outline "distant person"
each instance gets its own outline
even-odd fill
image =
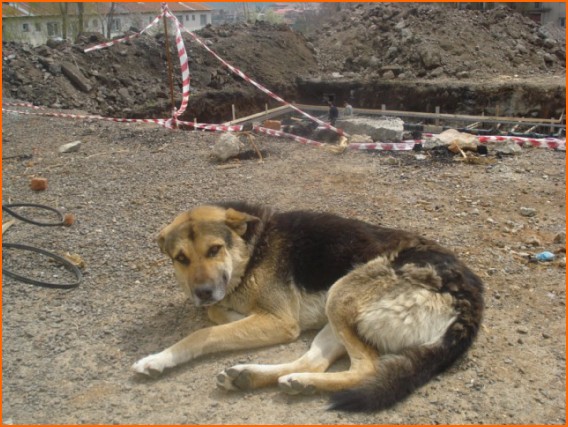
[[[345,102],[344,107],[344,115],[347,116],[352,116],[353,114],[353,107],[347,102]]]
[[[330,101],[329,104],[329,120],[331,125],[335,127],[335,124],[339,114],[338,108],[334,105],[334,103]]]

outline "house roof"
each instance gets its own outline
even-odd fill
[[[2,2],[2,18],[19,17],[61,16],[61,3],[16,2]],[[157,15],[160,10],[160,3],[154,2],[150,3],[146,2],[117,2],[115,5],[115,14],[143,13],[153,13]],[[178,2],[168,2],[167,4],[172,12],[183,12],[192,11],[201,12],[210,11],[212,9],[200,3]],[[111,2],[84,2],[84,14],[106,15],[110,10]],[[68,3],[68,15],[74,16],[78,14],[77,7],[72,3]]]

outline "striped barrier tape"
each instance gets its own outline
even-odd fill
[[[306,138],[284,132],[266,128],[259,126],[253,126],[253,130],[259,133],[263,133],[272,136],[282,137],[289,138],[306,145],[323,146],[327,144]]]
[[[182,29],[187,33],[199,44],[233,73],[237,75],[247,82],[251,84],[261,91],[280,103],[291,108],[297,112],[319,124],[319,125],[329,129],[343,136],[349,137],[349,135],[341,129],[339,129],[305,112],[294,105],[288,102],[249,77],[240,70],[227,62],[211,49],[207,46],[205,42],[192,32],[184,28],[182,24],[181,25]]]
[[[510,142],[514,142],[521,146],[531,146],[537,148],[547,148],[564,151],[566,150],[566,140],[557,138],[546,138],[540,139],[524,137],[508,136],[477,136],[478,141],[483,144],[491,143]]]
[[[27,103],[3,103],[2,111],[6,113],[43,116],[64,118],[109,121],[121,123],[139,123],[159,125],[169,129],[175,129],[173,119],[136,119],[104,117],[99,115],[83,115],[66,113],[34,112],[8,109],[3,106],[17,106],[41,110],[47,108]],[[552,138],[537,139],[533,138],[498,136],[479,136],[478,139],[481,144],[514,142],[524,147],[547,148],[566,152],[566,139]],[[399,143],[383,143],[379,142],[369,143],[350,143],[347,147],[354,150],[395,151],[410,151],[418,144],[423,144],[427,140],[406,140]],[[197,130],[219,132],[243,132],[244,125],[230,125],[199,123],[183,121],[175,121],[176,125],[192,128]],[[273,136],[289,138],[306,145],[322,146],[327,144],[284,132],[266,128],[257,125],[253,127],[253,131]],[[429,137],[435,137],[435,134],[424,134]]]
[[[162,3],[162,13],[157,17],[142,31],[131,36],[98,45],[85,50],[87,52],[97,49],[101,49],[139,36],[144,32],[157,23],[161,17],[165,15],[174,22],[176,30],[176,45],[180,62],[182,74],[182,103],[179,110],[174,113],[174,120],[182,114],[186,109],[188,103],[190,91],[190,82],[189,65],[187,56],[187,52],[183,43],[181,31],[185,31],[199,44],[211,54],[232,72],[240,77],[277,101],[289,107],[320,125],[333,131],[341,135],[348,137],[349,135],[342,130],[334,127],[327,123],[301,110],[293,104],[289,103],[271,91],[249,77],[241,71],[227,62],[211,49],[195,34],[184,27],[170,11],[166,3]],[[175,127],[173,122],[170,127]]]
[[[136,38],[140,36],[145,32],[158,23],[160,19],[164,16],[165,12],[163,9],[162,12],[148,25],[144,29],[137,33],[122,38],[116,39],[84,49],[85,53],[105,48]]]
[[[408,151],[412,150],[417,142],[413,141],[406,141],[399,143],[354,143],[348,144],[348,149],[363,150],[389,151]]]
[[[36,106],[30,103],[18,103],[2,102],[3,107],[4,106],[19,107],[23,107],[35,109],[40,110],[46,109],[46,107],[38,106]]]
[[[185,111],[189,102],[190,88],[190,80],[189,63],[186,49],[183,40],[181,29],[182,25],[175,16],[170,12],[168,7],[163,5],[163,10],[168,18],[175,24],[176,34],[175,41],[176,39],[176,46],[180,63],[180,68],[182,76],[182,101],[179,109],[174,113],[174,117],[176,118],[182,115]]]
[[[66,118],[88,120],[96,120],[117,122],[124,123],[137,123],[158,124],[167,127],[168,120],[164,119],[139,119],[117,118],[104,117],[99,115],[85,115],[65,113],[41,112],[34,112],[15,110],[7,109],[3,107],[1,112],[16,114],[42,116],[51,117]],[[34,107],[38,109],[43,109],[43,107]]]

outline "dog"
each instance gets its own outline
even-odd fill
[[[139,360],[131,367],[138,373],[153,374],[214,352],[248,349],[290,342],[297,339],[303,330],[320,329],[308,351],[296,361],[280,364],[241,364],[226,369],[217,376],[217,385],[224,390],[247,390],[276,385],[288,394],[310,394],[318,391],[331,392],[330,409],[350,411],[378,411],[395,405],[449,366],[471,346],[479,329],[483,312],[483,282],[449,250],[432,241],[412,233],[371,224],[330,214],[305,211],[275,212],[271,208],[239,202],[227,202],[196,207],[179,215],[158,234],[158,245],[171,258],[178,283],[185,294],[199,307],[205,307],[214,326],[196,331],[167,349]],[[349,370],[341,372],[326,372],[332,363],[346,354],[350,359]]]

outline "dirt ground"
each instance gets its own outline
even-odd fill
[[[427,154],[423,160],[412,152],[373,153],[348,151],[341,155],[283,140],[259,136],[255,141],[265,154],[262,164],[253,157],[221,168],[210,160],[210,151],[219,134],[172,131],[150,126],[5,114],[3,118],[2,202],[7,203],[42,203],[76,216],[71,227],[40,227],[17,221],[3,236],[3,241],[29,244],[59,253],[77,254],[85,263],[81,285],[73,290],[45,289],[3,277],[2,416],[3,424],[372,424],[565,424],[565,382],[565,153],[544,149],[525,149],[520,155],[495,158],[491,165],[464,164],[446,156]],[[225,392],[215,387],[215,375],[226,367],[245,362],[286,362],[305,352],[314,333],[309,332],[290,345],[204,357],[169,371],[157,379],[138,376],[129,369],[133,361],[162,349],[208,323],[203,312],[193,307],[176,287],[171,267],[154,242],[157,231],[178,213],[202,202],[239,199],[285,208],[323,210],[418,232],[453,249],[484,279],[486,310],[483,326],[474,347],[456,365],[392,409],[377,414],[351,414],[325,411],[327,396],[291,397],[273,388],[251,392]],[[16,256],[3,252],[3,266],[38,274],[45,280],[70,280],[68,273],[53,264],[43,266],[35,257]],[[525,254],[534,254],[546,250],[556,253],[555,262],[529,263]],[[40,176],[48,179],[47,191],[30,191],[30,178]],[[77,140],[83,141],[78,153],[59,154],[58,146]],[[346,369],[345,360],[333,369]]]

